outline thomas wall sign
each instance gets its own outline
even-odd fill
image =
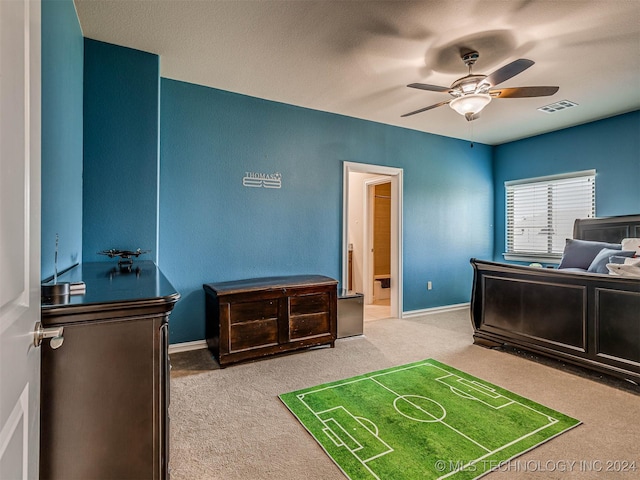
[[[270,173],[246,172],[242,180],[243,186],[248,187],[258,188],[262,187],[265,188],[280,189],[282,185],[282,177],[281,173]]]

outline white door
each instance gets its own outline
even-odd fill
[[[40,316],[40,59],[40,2],[31,0],[0,1],[0,479],[38,479],[39,425],[39,378],[40,350],[33,347],[33,329]]]

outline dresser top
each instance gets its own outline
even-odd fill
[[[69,313],[74,310],[97,305],[127,305],[147,303],[174,303],[180,298],[179,294],[158,268],[152,260],[134,261],[131,271],[122,270],[117,266],[117,262],[95,262],[81,264],[58,276],[58,283],[65,282],[83,282],[86,286],[86,293],[79,295],[70,295],[63,304],[51,304],[43,303],[42,307],[43,315],[62,309]]]
[[[256,278],[225,282],[221,282],[205,284],[203,286],[205,290],[209,290],[219,295],[225,295],[260,290],[269,290],[287,288],[303,287],[315,285],[337,285],[338,281],[332,278],[320,275],[295,275],[291,276],[283,276]]]

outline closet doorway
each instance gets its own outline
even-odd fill
[[[379,318],[401,318],[402,311],[402,169],[375,165],[344,162],[343,203],[343,264],[342,289],[364,294],[365,320]]]
[[[377,176],[373,180],[365,181],[367,188],[367,195],[366,214],[369,220],[368,225],[368,232],[365,237],[364,250],[369,256],[368,276],[364,279],[367,283],[371,293],[370,300],[367,304],[368,317],[379,318],[387,318],[391,316],[390,307],[391,295],[391,244],[391,182],[388,176]]]

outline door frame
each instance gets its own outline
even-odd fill
[[[403,255],[402,251],[403,239],[403,169],[394,167],[343,161],[343,228],[342,251],[342,286],[345,287],[348,276],[348,256],[349,220],[348,216],[349,208],[349,179],[350,173],[368,173],[388,176],[391,183],[391,276],[391,316],[397,318],[402,318],[403,294]],[[363,272],[365,280],[367,272]],[[368,264],[364,269],[369,269]],[[368,224],[368,218],[364,222]]]

